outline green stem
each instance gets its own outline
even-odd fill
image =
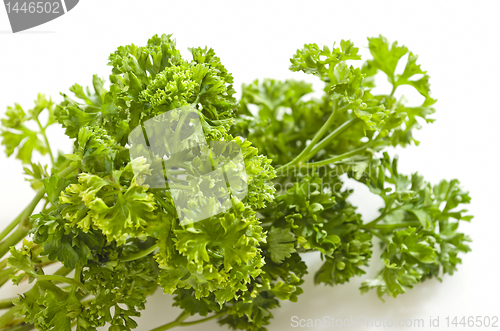
[[[393,86],[392,90],[390,94],[390,97],[394,97],[393,96],[398,86],[394,83],[396,82],[391,83],[393,84]]]
[[[363,227],[370,227],[376,224],[386,216],[391,213],[400,208],[402,206],[398,206],[394,208],[387,210],[391,205],[392,205],[393,201],[392,199],[389,204],[387,204],[383,211],[381,213],[377,218],[372,221],[363,225]]]
[[[159,244],[157,243],[153,245],[145,250],[139,252],[134,254],[132,254],[120,260],[126,262],[127,262],[136,260],[148,255],[155,251],[159,248]]]
[[[36,195],[30,203],[18,217],[4,230],[0,236],[0,240],[1,239],[5,238],[19,223],[19,227],[6,239],[0,243],[0,258],[4,256],[10,249],[11,246],[14,246],[26,236],[30,229],[29,223],[29,219],[31,215],[41,199],[45,196],[45,188],[43,187],[38,190]],[[64,177],[77,169],[70,166],[58,173],[58,177]]]
[[[182,130],[182,128],[186,119],[191,113],[187,111],[184,111],[184,113],[178,122],[178,123],[175,129],[174,136],[174,140],[172,141],[179,142],[180,140],[180,134]]]
[[[20,224],[22,226],[27,226],[29,221],[29,218],[38,204],[40,200],[44,197],[45,193],[45,188],[43,187],[37,191],[37,193],[32,201],[24,211]]]
[[[172,216],[176,218],[177,217],[177,213],[173,206],[169,205],[158,193],[153,191],[152,193],[156,198],[157,202],[159,202],[161,206],[167,210],[170,214]]]
[[[81,283],[70,278],[62,276],[56,275],[37,275],[36,278],[40,281],[53,281],[65,283],[78,287],[87,294],[89,293],[85,286]]]
[[[186,185],[181,185],[169,183],[169,188],[172,189],[176,189],[188,191],[192,189],[192,188]]]
[[[310,167],[315,167],[328,165],[332,163],[338,162],[345,159],[356,155],[370,147],[372,145],[371,142],[367,142],[364,146],[354,150],[334,157],[319,161],[316,162],[306,163],[305,166]]]
[[[149,331],[164,331],[178,326],[190,315],[189,312],[185,311],[183,311],[177,318],[177,319],[172,322],[166,324],[151,330]]]
[[[369,224],[368,224],[361,226],[362,228],[369,229],[370,229],[391,230],[396,228],[400,228],[412,226],[419,226],[422,224],[418,221],[408,221],[410,222],[405,222],[389,224],[376,224],[369,226]]]
[[[0,272],[0,287],[4,285],[10,278],[10,275],[15,273],[16,271],[16,269],[12,268],[6,268]]]
[[[216,318],[221,316],[225,314],[225,312],[219,312],[211,316],[197,320],[188,322],[183,322],[189,315],[189,313],[185,312],[184,312],[174,321],[159,327],[152,330],[150,331],[162,331],[170,329],[179,326],[187,326],[199,324]]]
[[[304,157],[308,155],[311,150],[318,142],[323,136],[333,123],[335,119],[335,115],[337,112],[337,106],[334,100],[334,108],[331,114],[327,120],[320,129],[315,135],[311,141],[306,147],[306,148],[302,150],[300,154],[296,156],[293,160],[283,166],[279,167],[276,170],[278,174],[281,171],[302,161],[303,161]],[[341,108],[342,110],[348,106]]]
[[[77,167],[69,166],[67,167],[58,173],[57,174],[58,177],[64,177],[66,176],[77,169],[78,169]]]
[[[67,268],[63,266],[61,267],[54,273],[53,274],[53,275],[64,276],[68,275],[73,269]]]
[[[178,325],[180,326],[185,326],[194,325],[208,321],[216,318],[221,316],[225,314],[225,312],[219,312],[209,317],[203,318],[198,320],[187,322],[183,322]]]
[[[18,243],[24,238],[25,238],[28,233],[30,229],[22,224],[11,234],[11,235],[0,244],[0,257],[2,257],[9,251],[11,247],[16,245]]]
[[[383,241],[384,243],[389,244],[390,242],[390,240],[382,235],[378,232],[373,230],[374,229],[367,229],[368,233],[369,232]]]
[[[0,287],[4,285],[10,278],[11,275],[16,273],[18,270],[14,268],[7,268],[5,269],[0,271]],[[65,276],[73,269],[68,269],[63,266],[54,273],[54,275]],[[48,261],[47,263],[40,265],[39,263],[38,266],[42,266],[58,262],[56,261]]]
[[[18,298],[16,297],[12,297],[14,298],[4,299],[0,300],[0,309],[5,309],[10,308],[14,306],[13,301],[14,300]]]
[[[36,118],[36,121],[39,127],[41,133],[44,139],[46,146],[47,150],[48,150],[52,166],[54,166],[55,163],[52,151],[46,134],[45,129],[41,124],[38,118]]]
[[[0,241],[4,239],[20,222],[24,213],[24,211],[5,228],[0,234]]]
[[[81,280],[80,278],[83,268],[81,261],[76,264],[74,276],[74,281],[80,284],[81,284]]]
[[[36,207],[39,202],[45,194],[45,187],[41,187],[37,192],[35,196],[31,202],[15,220],[4,229],[0,235],[0,240],[4,239],[18,224],[26,225],[33,211]],[[2,257],[6,253],[0,253]],[[3,241],[0,245],[0,247],[3,245]],[[11,247],[8,245],[7,250]],[[4,251],[0,248],[0,252]]]
[[[295,133],[291,135],[288,135],[284,138],[287,143],[291,141],[294,141],[298,139],[302,134],[303,133]]]
[[[92,302],[96,301],[96,298],[92,298],[92,299],[83,300],[82,299],[81,304],[88,308],[88,304]]]
[[[30,324],[21,324],[12,327],[4,331],[29,331],[35,328],[34,327],[34,326]]]
[[[1,328],[5,327],[8,323],[12,321],[16,312],[20,310],[21,310],[22,307],[20,306],[14,306],[1,316],[0,317],[0,328]]]
[[[4,239],[21,221],[25,221],[26,215],[31,216],[31,214],[34,209],[45,193],[45,188],[43,187],[38,190],[36,195],[32,201],[19,216],[4,229],[0,234],[0,241]],[[70,173],[77,168],[67,167],[58,174],[59,177],[63,177]]]
[[[43,251],[43,245],[39,244],[36,244],[32,246],[31,251],[34,254],[32,255],[39,256]]]
[[[399,208],[399,206],[394,209],[391,209],[391,208],[393,204],[395,199],[394,198],[390,198],[382,212],[382,216],[383,214],[384,216],[393,211]]]
[[[306,160],[310,159],[326,146],[333,140],[349,128],[361,121],[359,118],[354,118],[345,122],[320,141],[310,152],[306,157]]]

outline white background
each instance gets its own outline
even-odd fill
[[[429,316],[440,317],[441,327],[435,329],[446,330],[444,318],[450,316],[500,315],[499,259],[500,247],[499,186],[499,100],[500,2],[420,1],[195,1],[176,2],[165,1],[84,0],[65,16],[23,33],[11,34],[5,11],[0,7],[0,116],[4,116],[6,106],[16,102],[28,108],[39,91],[60,101],[59,91],[67,91],[72,83],[90,84],[92,74],[108,76],[107,57],[117,46],[132,43],[143,45],[153,34],[174,33],[180,49],[187,55],[187,47],[207,45],[214,48],[229,71],[233,73],[238,92],[242,83],[265,77],[315,80],[300,74],[288,71],[289,59],[298,47],[313,42],[330,45],[343,39],[352,39],[366,55],[366,37],[382,34],[407,46],[419,56],[419,61],[431,76],[433,97],[438,98],[436,123],[424,127],[417,135],[422,145],[396,151],[400,156],[401,171],[408,173],[418,171],[434,184],[441,179],[459,178],[472,195],[471,212],[476,218],[463,229],[473,237],[472,252],[464,257],[458,273],[444,278],[444,282],[428,281],[396,299],[388,298],[384,304],[372,293],[361,296],[357,288],[362,280],[358,278],[345,285],[332,288],[312,285],[312,274],[320,265],[319,257],[311,255],[307,259],[311,272],[297,303],[283,302],[282,308],[276,309],[269,330],[291,330],[290,317],[308,318],[366,316],[375,319],[408,319],[423,318],[428,326]],[[0,222],[7,225],[24,207],[34,194],[23,179],[20,161],[6,158],[3,152],[0,158]],[[149,302],[137,330],[145,331],[174,319],[179,312],[170,306],[173,300],[159,291]],[[373,219],[379,202],[360,192],[355,199],[367,221]],[[52,131],[57,147],[69,149],[72,143],[60,139],[60,132]],[[200,325],[207,330],[220,330],[215,321]],[[3,293],[15,294],[16,289],[4,290]],[[376,255],[372,264],[380,264]],[[373,275],[376,269],[370,268],[368,274]],[[198,330],[198,325],[184,330]],[[354,330],[371,330],[364,326]],[[417,330],[410,327],[403,330]]]

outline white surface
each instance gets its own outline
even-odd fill
[[[472,252],[463,258],[463,264],[453,277],[445,277],[444,282],[428,281],[395,300],[390,299],[384,304],[372,293],[362,296],[357,289],[362,279],[353,279],[350,284],[333,288],[313,285],[311,276],[321,263],[316,255],[307,257],[311,272],[297,303],[284,302],[281,309],[276,309],[269,330],[291,330],[291,317],[308,318],[365,316],[397,320],[423,318],[428,326],[429,316],[441,316],[441,331],[446,316],[500,315],[499,302],[498,262],[500,223],[498,210],[500,181],[497,173],[499,157],[499,57],[500,45],[498,41],[500,3],[495,1],[472,2],[446,1],[368,1],[364,2],[342,1],[195,1],[177,2],[165,1],[83,0],[67,15],[23,33],[11,34],[5,11],[0,8],[0,117],[4,114],[6,106],[17,102],[28,108],[39,91],[59,100],[58,92],[67,90],[72,83],[90,84],[92,74],[108,76],[107,57],[117,46],[132,43],[143,45],[153,34],[174,33],[180,49],[186,54],[186,47],[207,45],[214,48],[235,79],[237,90],[242,83],[265,77],[302,79],[306,76],[288,71],[289,59],[304,43],[316,42],[330,45],[343,39],[351,39],[358,45],[367,46],[366,37],[382,34],[407,46],[418,55],[422,67],[430,72],[433,96],[440,100],[437,104],[436,123],[424,127],[416,136],[421,140],[421,146],[399,150],[401,170],[407,173],[418,171],[434,183],[441,179],[459,178],[472,195],[471,213],[475,215],[473,222],[464,228],[473,238]],[[3,151],[0,157],[0,222],[5,225],[16,216],[33,194],[23,177],[20,162],[5,158]],[[158,293],[149,302],[137,330],[144,331],[174,319],[179,312],[170,306],[172,299]],[[366,195],[359,194],[356,200],[367,220],[373,218],[378,201],[365,200]],[[184,330],[219,330],[217,323],[211,322]],[[71,144],[57,139],[58,146],[69,148]],[[403,330],[418,330],[410,327]]]

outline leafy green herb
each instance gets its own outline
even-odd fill
[[[25,172],[37,196],[0,235],[0,256],[10,255],[0,262],[0,286],[10,279],[17,285],[26,278],[33,286],[17,298],[2,300],[2,307],[10,310],[0,317],[0,327],[9,330],[95,330],[106,325],[110,331],[133,330],[148,297],[160,286],[164,292],[174,296],[174,305],[183,310],[177,318],[153,331],[194,324],[216,318],[221,325],[243,330],[267,330],[274,309],[284,300],[297,301],[308,269],[300,256],[316,251],[324,261],[314,273],[315,284],[338,285],[362,275],[372,258],[374,241],[381,245],[380,271],[375,278],[361,283],[361,292],[375,290],[380,297],[400,295],[427,279],[455,273],[463,253],[468,253],[470,238],[458,230],[461,222],[473,219],[462,206],[471,200],[455,179],[430,185],[417,172],[409,176],[399,174],[397,159],[386,152],[392,147],[418,144],[413,135],[423,121],[431,124],[435,101],[430,95],[429,75],[417,63],[417,57],[405,47],[387,41],[383,36],[367,39],[372,57],[357,67],[354,63],[362,58],[351,41],[341,41],[338,48],[306,44],[292,56],[290,69],[312,75],[324,83],[322,96],[310,99],[312,84],[294,80],[280,81],[269,79],[244,85],[239,103],[234,97],[233,78],[211,48],[190,48],[192,60],[183,59],[170,35],[152,37],[144,47],[133,45],[119,47],[108,59],[112,70],[108,84],[94,75],[91,89],[74,84],[58,105],[39,94],[34,107],[26,113],[19,104],[8,108],[0,133],[7,155],[14,155],[26,165]],[[128,135],[147,120],[187,105],[199,116],[207,142],[231,142],[240,148],[245,171],[246,198],[232,197],[232,209],[194,223],[180,224],[171,191],[144,185],[144,178],[156,169],[146,158],[130,158]],[[385,202],[377,218],[365,221],[349,201],[352,193],[344,187],[345,177],[357,180]],[[56,153],[50,147],[46,131],[49,125],[61,125],[75,146],[69,154]],[[405,100],[394,96],[398,86],[411,85],[425,99],[419,107],[408,107]],[[217,196],[205,203],[194,198],[183,212],[192,214],[216,208]],[[377,72],[385,75],[393,89],[386,94],[374,94]],[[51,167],[31,161],[34,153],[50,155]],[[186,167],[186,176],[196,177],[203,168]],[[394,70],[406,55],[408,59],[401,75]],[[186,117],[178,117],[169,129],[184,126]],[[232,176],[240,169],[232,162],[225,173]],[[204,195],[200,187],[188,187],[196,198]],[[47,111],[49,120],[42,125],[38,116]],[[46,274],[48,265],[60,265],[53,274]],[[190,323],[184,320],[195,314],[203,317]],[[209,154],[194,158],[199,166],[203,157],[213,157]],[[168,182],[173,187],[182,187],[182,183]],[[39,203],[42,211],[32,214]],[[199,181],[198,186],[216,184]],[[27,128],[31,121],[38,129]],[[14,247],[23,240],[22,248]]]

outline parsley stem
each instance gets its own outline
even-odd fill
[[[278,173],[282,170],[294,165],[302,161],[303,161],[304,157],[308,155],[311,150],[320,140],[333,123],[335,119],[335,115],[337,112],[337,105],[335,100],[334,103],[334,107],[332,112],[327,120],[315,135],[309,144],[291,161],[283,166],[277,168],[276,170]],[[347,106],[338,111],[340,111],[344,109],[349,106]]]
[[[152,193],[156,198],[157,202],[159,202],[162,207],[172,216],[175,218],[177,217],[177,213],[173,206],[167,203],[159,193],[153,191]]]
[[[29,331],[35,328],[34,327],[34,326],[30,324],[20,324],[9,328],[5,331]]]
[[[369,232],[383,241],[384,243],[389,244],[390,242],[390,240],[382,235],[378,232],[373,230],[374,229],[368,229],[368,233]]]
[[[174,321],[161,326],[151,330],[152,331],[163,331],[179,326],[185,319],[189,317],[190,313],[186,311],[183,311]]]
[[[18,225],[22,217],[23,213],[21,213],[18,217],[5,228],[0,234],[0,240],[2,240]]]
[[[205,322],[216,318],[221,316],[225,314],[225,312],[219,312],[211,316],[193,321],[185,322],[180,323],[180,326],[186,326],[193,325]]]
[[[324,166],[333,163],[338,162],[345,159],[356,155],[370,147],[372,145],[370,141],[364,145],[364,146],[354,150],[334,157],[319,161],[316,162],[306,163],[305,166],[310,167]]]
[[[81,261],[76,264],[74,276],[74,281],[81,284],[81,280],[80,277],[83,269]]]
[[[61,266],[57,271],[52,274],[54,275],[65,276],[69,274],[73,269],[64,267],[65,266]]]
[[[24,238],[25,238],[28,233],[30,229],[22,224],[11,234],[11,235],[0,244],[0,257],[2,257],[9,251],[11,247],[16,245],[18,243]]]
[[[311,158],[315,155],[322,149],[327,146],[330,142],[341,134],[346,130],[352,126],[360,121],[359,118],[354,118],[345,122],[320,141],[310,152],[307,156],[306,159],[307,160]]]
[[[393,201],[391,199],[382,212],[377,218],[370,222],[363,225],[363,227],[370,227],[375,225],[376,224],[386,216],[391,213],[400,208],[402,206],[399,206],[395,207],[391,209],[387,208],[392,205]]]
[[[422,224],[418,221],[409,221],[407,222],[396,223],[388,224],[375,224],[371,225],[367,224],[362,226],[362,228],[369,229],[374,229],[391,230],[396,228],[400,228],[412,226],[419,226]]]
[[[46,192],[44,187],[40,189],[39,189],[36,194],[32,201],[24,211],[22,215],[22,218],[19,225],[27,227],[28,225],[29,219],[31,215],[41,199],[43,198]]]
[[[159,244],[157,243],[144,250],[134,254],[129,255],[122,259],[120,260],[126,262],[127,262],[136,260],[146,256],[157,250],[159,248]]]
[[[179,326],[187,326],[194,325],[208,321],[216,318],[221,316],[225,314],[225,312],[221,311],[211,316],[200,319],[194,321],[184,322],[185,319],[189,316],[189,312],[184,312],[174,321],[164,325],[156,328],[150,331],[162,331],[170,329]]]
[[[0,300],[0,309],[5,309],[10,308],[14,306],[13,301],[14,300],[18,298],[16,297],[12,297],[14,298],[4,299]]]
[[[18,224],[19,226],[9,237],[0,243],[0,258],[4,256],[10,249],[11,246],[15,246],[19,242],[26,236],[30,229],[29,224],[29,219],[31,215],[41,199],[45,196],[45,188],[41,187],[37,192],[35,196],[28,206],[24,210],[15,220],[4,229],[0,235],[0,240],[4,239]],[[74,171],[76,168],[69,166],[57,174],[60,177],[64,177]]]
[[[0,317],[0,328],[1,328],[5,327],[8,323],[14,319],[14,316],[16,312],[22,309],[22,306],[14,306],[1,316]]]
[[[15,220],[4,229],[0,235],[0,240],[2,240],[19,224],[26,225],[27,221],[28,221],[31,214],[40,200],[42,199],[45,194],[45,187],[41,187],[37,192],[35,196],[31,202]],[[0,256],[4,256],[3,250],[0,248]],[[3,241],[0,245],[0,247],[3,245]]]
[[[55,163],[52,151],[46,134],[45,129],[41,124],[37,116],[35,119],[38,125],[40,130],[40,134],[42,134],[47,149],[49,154],[52,166],[54,166]]]
[[[393,86],[392,90],[390,94],[390,97],[394,97],[393,96],[398,86],[396,85],[394,81],[392,82]]]
[[[0,286],[2,286],[10,279],[10,275],[15,273],[17,270],[13,268],[8,268],[1,271],[0,272]]]
[[[84,293],[88,294],[89,293],[85,286],[81,283],[79,281],[75,281],[74,279],[63,276],[55,275],[37,275],[36,278],[40,281],[53,281],[65,283],[78,287],[84,291]]]

